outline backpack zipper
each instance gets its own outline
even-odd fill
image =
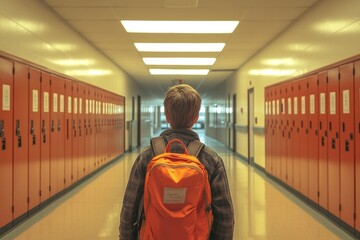
[[[150,172],[149,170],[149,176],[153,170],[158,167],[163,166],[169,167],[172,168],[177,168],[186,167],[191,168],[197,171],[202,174],[203,174],[203,172],[201,168],[196,166],[184,164],[174,165],[169,164],[165,163],[155,163],[151,168]]]

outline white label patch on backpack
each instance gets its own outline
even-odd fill
[[[163,203],[168,204],[181,204],[185,203],[186,195],[187,188],[164,188],[164,194]]]

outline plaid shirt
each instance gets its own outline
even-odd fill
[[[210,237],[211,240],[232,240],[234,228],[234,212],[230,192],[228,181],[224,165],[222,160],[215,151],[205,145],[198,158],[204,165],[208,173],[210,186],[211,186],[213,222]],[[144,190],[144,185],[147,166],[148,162],[155,156],[150,146],[143,149],[136,159],[132,168],[129,180],[124,197],[120,220],[120,240],[127,240],[134,239],[133,235],[135,230],[133,226],[137,221],[138,217],[139,206]],[[199,136],[191,130],[170,129],[163,132],[159,135],[164,138],[166,143],[175,138],[180,139],[187,145],[194,140],[199,140]],[[174,145],[175,149],[171,149],[172,152],[181,152],[181,148]]]

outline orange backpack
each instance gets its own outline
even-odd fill
[[[149,162],[146,173],[143,199],[144,201],[143,220],[140,232],[140,239],[149,240],[202,240],[209,239],[212,221],[211,200],[211,192],[207,172],[204,166],[196,157],[204,145],[198,141],[194,141],[189,144],[188,149],[179,139],[173,139],[168,143],[164,152],[165,145],[162,137],[151,139],[152,146],[156,156]],[[171,145],[177,141],[184,149],[184,153],[170,153]]]

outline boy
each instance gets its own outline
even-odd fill
[[[219,240],[232,240],[234,228],[234,214],[227,176],[222,159],[218,156],[216,152],[205,145],[197,157],[207,170],[211,189],[213,222],[210,234],[210,239]],[[179,139],[187,146],[194,140],[199,140],[199,136],[191,130],[192,126],[197,122],[201,105],[201,98],[197,91],[187,84],[182,84],[171,87],[165,95],[164,104],[166,119],[171,128],[162,132],[160,136],[164,139],[166,144],[173,139]],[[154,157],[153,149],[149,146],[143,149],[134,163],[124,197],[120,220],[120,240],[125,240],[136,239],[136,230],[133,226],[137,221],[140,202],[143,195],[145,176],[148,162]]]

